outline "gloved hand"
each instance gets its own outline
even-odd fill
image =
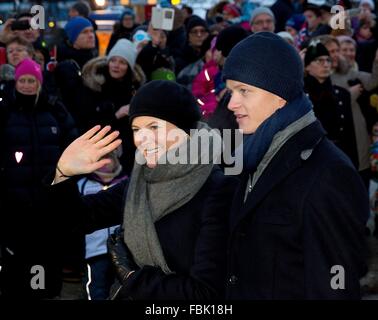
[[[124,242],[123,231],[119,226],[112,235],[110,235],[107,241],[108,252],[113,265],[115,269],[118,280],[123,284],[130,272],[140,269],[135,263],[133,259],[132,255],[130,251]]]

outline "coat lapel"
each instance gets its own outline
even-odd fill
[[[239,202],[234,208],[231,218],[231,230],[247,215],[253,211],[265,197],[269,194],[271,190],[287,177],[291,173],[301,166],[303,162],[307,160],[311,155],[313,150],[325,135],[325,132],[318,121],[317,121],[302,130],[288,141],[274,157],[257,182],[253,189],[248,195],[246,202],[243,203],[245,189],[246,185],[244,180],[243,186],[239,189],[240,194],[234,199]]]

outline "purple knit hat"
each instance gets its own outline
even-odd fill
[[[21,76],[26,75],[26,74],[35,76],[42,86],[43,80],[43,78],[41,69],[40,65],[31,59],[27,58],[23,60],[16,66],[15,73],[15,80],[17,81]]]

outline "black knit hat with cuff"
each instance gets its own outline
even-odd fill
[[[140,88],[130,102],[129,117],[130,124],[132,123],[133,119],[139,116],[149,116],[158,118],[169,122],[175,125],[179,128],[189,133],[191,129],[195,129],[201,117],[201,112],[193,96],[189,90],[176,82],[163,80],[155,80],[146,84]]]
[[[235,80],[250,85],[254,86],[272,93],[284,99],[289,102],[298,97],[303,91],[303,80],[304,74],[303,67],[303,63],[296,49],[279,36],[270,32],[258,32],[248,37],[237,44],[231,51],[226,60],[223,72],[223,79]]]

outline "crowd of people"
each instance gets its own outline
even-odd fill
[[[360,299],[361,293],[359,281],[368,271],[366,237],[378,232],[367,227],[369,217],[378,222],[378,55],[375,2],[363,0],[357,3],[329,1],[319,6],[300,0],[277,0],[269,9],[245,0],[221,1],[208,11],[205,18],[194,15],[190,6],[174,7],[173,31],[154,29],[149,21],[141,22],[132,8],[126,7],[114,29],[104,56],[99,56],[96,23],[89,18],[90,6],[82,0],[72,6],[61,43],[52,49],[47,46],[40,29],[18,27],[15,22],[32,20],[33,14],[22,13],[6,21],[0,36],[0,44],[6,52],[6,60],[0,67],[0,248],[0,298],[54,299],[60,296],[63,280],[81,280],[88,299],[169,299],[192,300],[226,299]],[[200,163],[220,136],[211,129],[243,129],[243,144],[232,149],[242,148],[243,171],[237,176],[224,175],[225,163]],[[183,146],[192,152],[190,143],[200,129],[213,134],[204,149],[199,151],[199,163],[160,163],[162,157],[173,153]],[[335,4],[344,6],[346,17],[344,29],[333,28],[331,8]],[[35,265],[44,267],[44,278],[38,289],[30,285]],[[345,268],[344,278],[334,285],[333,265]],[[138,155],[145,159],[144,165],[137,161]],[[175,132],[176,144],[168,139]],[[146,140],[144,132],[153,132]]]

